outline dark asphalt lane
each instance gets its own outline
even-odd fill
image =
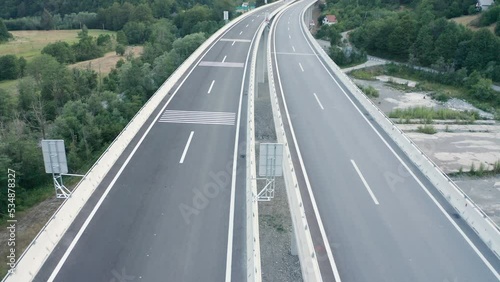
[[[342,281],[498,281],[497,272],[493,273],[479,256],[484,256],[492,268],[499,269],[499,262],[467,227],[459,231],[442,210],[447,213],[453,209],[438,199],[444,207],[440,208],[426,190],[415,180],[353,105],[313,54],[302,33],[299,23],[300,11],[306,6],[305,2],[288,9],[278,21],[275,34],[277,63],[292,124],[331,249]],[[479,255],[462,234],[478,245]],[[436,190],[422,177],[421,182],[430,190]],[[307,193],[306,187],[302,187],[302,193]]]
[[[197,66],[169,102],[166,111],[184,111],[171,117],[170,122],[156,122],[126,166],[63,264],[56,274],[54,281],[224,281],[231,270],[226,268],[229,235],[233,237],[235,245],[232,262],[244,263],[245,250],[240,246],[244,246],[245,230],[240,223],[235,223],[234,234],[229,229],[230,224],[231,182],[233,175],[234,152],[236,135],[242,83],[247,80],[243,76],[245,68],[233,68],[209,66]],[[217,42],[201,61],[220,61],[245,63],[251,42],[232,42],[223,40]],[[37,276],[35,281],[47,281],[83,223],[80,219],[80,224],[72,226]],[[251,40],[263,18],[250,16],[239,23],[223,36],[224,39],[236,39]],[[246,267],[236,264],[234,277],[245,277]],[[229,121],[220,117],[220,111],[232,114],[235,118]],[[235,203],[244,203],[245,193],[236,193]],[[235,218],[244,218],[244,209],[234,208]],[[209,124],[216,121],[228,124]]]

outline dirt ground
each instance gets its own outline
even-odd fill
[[[16,255],[18,259],[25,249],[58,208],[63,201],[62,199],[56,199],[54,194],[54,197],[50,198],[27,210],[16,214],[17,223],[16,226]],[[8,249],[7,242],[9,234],[6,228],[7,224],[2,224],[0,231],[0,277],[3,277],[7,273],[8,269],[7,261]]]
[[[79,62],[75,64],[69,65],[69,68],[87,69],[89,68],[93,70],[102,75],[108,74],[114,67],[115,69],[116,63],[121,59],[125,59],[130,53],[133,57],[137,57],[141,55],[143,51],[143,46],[128,46],[124,56],[120,56],[114,52],[110,52],[106,53],[104,57],[94,59],[86,61]]]

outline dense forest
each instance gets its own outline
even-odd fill
[[[78,1],[58,0],[3,0],[0,6],[0,18],[8,19],[11,18],[18,18],[34,16],[42,16],[44,11],[48,11],[52,14],[66,15],[74,13],[85,12],[97,12],[101,9],[104,9],[116,4],[121,5],[125,4],[136,7],[142,5],[144,5],[155,11],[157,17],[165,17],[174,12],[190,8],[196,5],[204,5],[216,8],[220,8],[222,6],[233,5],[233,2],[228,0],[181,0],[177,1],[173,0],[82,0]]]
[[[51,179],[44,171],[40,143],[41,139],[64,139],[71,172],[85,173],[103,151],[113,140],[140,108],[177,67],[212,33],[223,25],[222,10],[233,11],[234,4],[231,0],[175,2],[168,0],[140,1],[123,1],[116,3],[109,1],[28,1],[9,0],[0,3],[0,10],[4,18],[13,18],[5,21],[7,28],[14,23],[23,24],[32,21],[36,24],[33,28],[53,29],[58,27],[57,15],[61,14],[60,19],[66,19],[65,15],[85,15],[99,26],[118,31],[115,38],[100,36],[96,38],[89,36],[86,25],[82,24],[77,43],[56,42],[46,46],[39,55],[28,61],[13,55],[0,57],[0,77],[7,79],[18,79],[17,91],[13,94],[0,89],[0,171],[7,171],[7,167],[18,171],[16,204],[20,211],[43,199],[51,187]],[[126,45],[141,44],[145,49],[139,58],[129,57],[118,62],[115,69],[102,78],[92,69],[81,70],[67,67],[71,63],[101,56],[110,49],[123,54]],[[6,189],[0,189],[0,217],[5,214]],[[5,34],[7,41],[11,37],[0,19],[0,35]],[[0,183],[6,183],[6,172],[0,175]]]
[[[444,1],[432,0],[408,1],[403,2],[360,0],[356,2],[341,0],[328,0],[326,5],[322,6],[323,14],[336,14],[339,24],[321,27],[317,36],[329,39],[331,43],[330,56],[340,65],[348,65],[366,60],[366,54],[398,61],[409,65],[429,68],[434,71],[418,75],[431,81],[466,89],[468,94],[467,99],[483,109],[499,113],[500,103],[500,95],[491,89],[492,82],[500,82],[500,7],[498,3],[482,13],[474,0],[448,0]],[[488,29],[482,28],[474,31],[449,19],[454,17],[479,13],[478,19],[472,22],[478,27],[488,26],[496,23],[496,35]],[[349,31],[349,40],[354,47],[344,44],[340,32]]]

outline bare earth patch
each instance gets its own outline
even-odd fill
[[[472,23],[474,20],[478,19],[481,14],[477,14],[475,15],[471,15],[463,16],[455,18],[449,19],[468,28],[475,31],[479,29],[481,29],[480,28],[473,26]],[[487,27],[490,31],[494,33],[495,25],[496,24],[493,24]]]
[[[77,63],[75,64],[69,65],[69,68],[87,69],[91,69],[101,74],[108,74],[114,67],[115,69],[116,63],[121,59],[125,59],[130,53],[133,57],[137,57],[141,55],[143,51],[143,46],[130,46],[126,48],[125,56],[120,56],[114,52],[110,52],[106,53],[104,57],[94,59]]]
[[[18,258],[58,208],[63,200],[61,199],[56,199],[54,194],[54,196],[25,211],[16,214],[17,223],[16,226],[16,258]],[[6,256],[8,255],[7,241],[9,237],[9,233],[3,223],[0,233],[0,277],[3,277],[7,272],[9,268],[7,264],[7,260]]]

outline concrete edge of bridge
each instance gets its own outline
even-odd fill
[[[291,243],[296,245],[301,267],[302,277],[304,281],[323,281],[320,270],[317,256],[306,215],[299,187],[299,183],[294,166],[287,136],[282,118],[282,111],[280,109],[277,91],[273,69],[271,46],[272,39],[271,38],[276,21],[274,19],[271,24],[268,42],[267,43],[267,62],[268,78],[273,116],[278,142],[284,144],[284,152],[283,175],[285,182],[286,192],[290,209],[291,216],[295,241]],[[285,10],[281,10],[275,17],[275,19],[279,18]]]

